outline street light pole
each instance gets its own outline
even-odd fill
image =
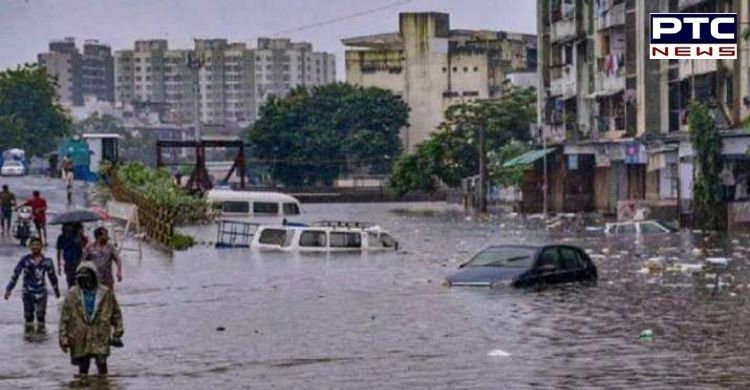
[[[543,217],[546,218],[548,213],[548,182],[547,161],[546,138],[543,132],[542,128],[540,128],[540,133],[542,138],[543,152],[543,213]]]
[[[478,147],[479,151],[479,192],[480,190],[479,199],[479,213],[487,213],[487,178],[486,155],[486,143],[485,130],[482,125],[479,129],[479,143]]]

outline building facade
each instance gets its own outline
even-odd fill
[[[508,75],[515,72],[536,72],[537,42],[536,36],[499,31],[451,30],[449,15],[442,13],[404,13],[400,15],[398,32],[343,39],[343,44],[349,48],[346,52],[346,82],[367,87],[373,86],[387,89],[402,97],[411,109],[409,121],[410,126],[402,131],[402,141],[406,150],[412,151],[416,145],[428,138],[443,120],[445,111],[449,106],[469,100],[500,97]]]
[[[123,50],[115,52],[116,101],[119,106],[136,103],[152,103],[168,105],[167,119],[174,124],[193,124],[195,112],[203,125],[246,125],[257,119],[259,108],[269,96],[285,96],[296,86],[313,86],[335,82],[335,62],[333,54],[313,52],[311,43],[293,43],[287,39],[260,38],[256,49],[249,48],[243,43],[231,43],[224,39],[196,39],[193,50],[170,50],[166,40],[137,41],[134,50]]]
[[[559,152],[558,166],[550,167],[556,173],[549,183],[550,208],[559,211],[601,211],[614,214],[623,201],[642,200],[656,207],[670,207],[683,214],[688,213],[692,206],[693,152],[688,140],[688,107],[692,101],[707,103],[725,139],[725,169],[732,171],[738,182],[749,178],[739,178],[746,154],[736,152],[746,142],[736,130],[750,113],[750,94],[747,42],[739,38],[738,60],[649,60],[650,13],[666,12],[737,13],[740,27],[749,21],[750,4],[741,0],[538,0],[539,81],[538,112],[540,132]]]
[[[45,69],[47,73],[56,79],[56,89],[61,104],[69,108],[84,106],[84,99],[91,98],[104,102],[114,102],[114,66],[110,47],[95,40],[85,40],[83,47],[83,53],[76,47],[75,38],[69,37],[62,40],[50,41],[48,52],[38,54],[37,58],[39,66]]]
[[[256,111],[271,96],[285,96],[293,89],[300,86],[311,87],[328,84],[336,83],[335,57],[332,53],[314,52],[311,44],[306,42],[295,43],[285,38],[259,38],[257,42],[257,48],[253,50],[255,64],[256,104]]]

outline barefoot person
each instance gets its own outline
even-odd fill
[[[60,294],[58,287],[58,280],[55,274],[54,264],[51,259],[44,257],[42,251],[43,247],[40,238],[32,238],[30,242],[31,253],[23,257],[16,266],[10,281],[6,288],[4,299],[9,300],[12,291],[16,285],[19,278],[23,272],[23,289],[22,298],[23,302],[26,332],[32,331],[35,316],[39,333],[45,330],[45,319],[47,300],[47,290],[44,276],[48,277],[52,286],[56,297],[59,298]]]
[[[63,303],[59,326],[59,345],[63,352],[70,354],[72,364],[78,367],[80,376],[87,376],[93,359],[100,375],[108,375],[107,359],[110,354],[110,345],[117,346],[122,346],[123,324],[122,313],[113,291],[99,284],[95,265],[90,262],[84,262],[79,265],[76,274],[76,286],[69,290]]]

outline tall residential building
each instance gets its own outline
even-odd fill
[[[258,38],[257,48],[253,50],[255,63],[256,105],[259,110],[263,103],[271,96],[285,96],[294,88],[301,86],[309,87],[328,84],[336,82],[335,65],[335,58],[333,54],[322,52],[314,52],[311,44],[306,42],[294,43],[285,38],[272,39],[268,38]]]
[[[74,38],[68,37],[63,40],[49,42],[49,52],[38,54],[38,64],[57,80],[57,92],[62,104],[69,107],[78,106],[83,106],[85,97],[93,97],[100,101],[114,102],[114,72],[113,61],[110,47],[95,40],[85,40],[83,48],[83,54],[77,49]]]
[[[691,208],[694,153],[688,139],[688,107],[692,101],[707,103],[724,138],[724,155],[728,157],[721,165],[738,181],[750,181],[750,161],[744,152],[750,144],[750,137],[736,130],[750,113],[750,76],[746,41],[739,38],[738,60],[649,60],[650,13],[667,12],[711,13],[722,12],[737,13],[741,32],[750,18],[750,4],[745,0],[538,0],[539,78],[539,115],[540,125],[547,140],[557,145],[558,156],[551,159],[550,210],[617,212],[620,201],[641,200],[687,213]]]
[[[388,89],[401,96],[411,109],[409,121],[410,127],[402,130],[402,140],[406,149],[410,151],[432,133],[444,119],[444,112],[449,106],[469,100],[501,97],[503,86],[508,75],[515,72],[536,72],[537,40],[534,35],[520,34],[501,31],[469,30],[450,30],[449,14],[439,13],[404,13],[400,15],[399,32],[344,39],[343,44],[351,49],[346,51],[347,82],[367,87],[372,86]]]
[[[167,118],[171,122],[189,124],[193,122],[193,113],[196,109],[202,123],[208,125],[248,124],[256,119],[259,107],[270,96],[285,96],[293,88],[301,85],[312,86],[335,82],[335,62],[332,54],[313,52],[310,43],[293,43],[287,39],[274,39],[260,38],[257,49],[250,49],[243,43],[230,43],[223,39],[196,39],[193,50],[169,50],[166,40],[137,41],[134,50],[123,50],[115,52],[116,100],[119,105],[135,103],[166,104],[168,113]],[[189,66],[191,59],[201,66],[193,67]]]

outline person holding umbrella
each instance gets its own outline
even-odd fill
[[[82,223],[77,222],[75,223],[65,223],[62,227],[62,233],[58,236],[57,243],[57,271],[58,275],[62,275],[63,269],[65,274],[67,285],[69,289],[76,285],[76,270],[81,261],[83,251],[87,244],[88,240],[84,233]]]

